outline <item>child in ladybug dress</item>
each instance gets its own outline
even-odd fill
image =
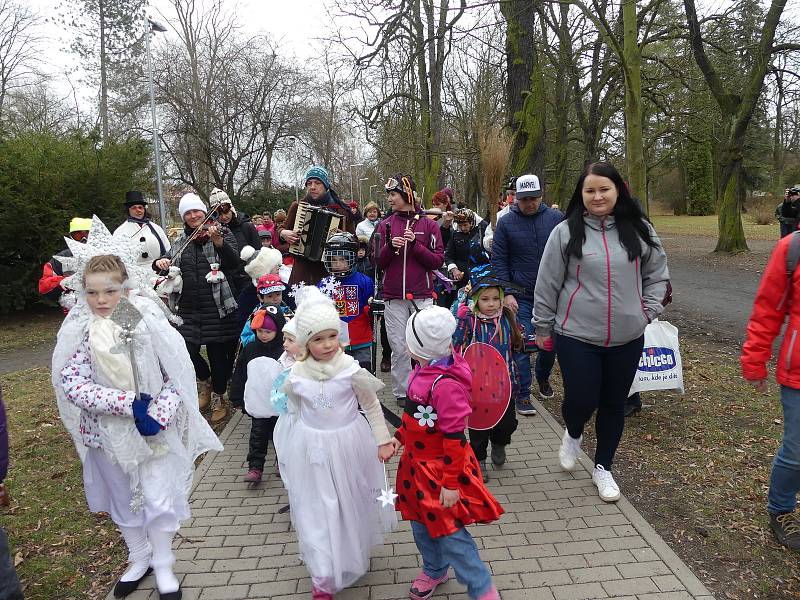
[[[408,398],[401,427],[395,434],[394,447],[405,446],[397,471],[397,507],[403,518],[410,520],[415,541],[422,556],[423,568],[412,584],[410,595],[411,600],[425,600],[432,597],[436,587],[447,580],[449,567],[453,567],[457,580],[466,586],[470,599],[495,600],[501,598],[491,580],[491,574],[481,559],[474,541],[465,527],[473,523],[489,523],[498,519],[504,510],[484,485],[479,464],[465,437],[466,420],[471,412],[470,404],[471,370],[461,355],[452,351],[451,339],[456,327],[455,318],[446,308],[432,306],[415,313],[409,318],[406,328],[406,340],[411,356],[420,364],[409,377]]]

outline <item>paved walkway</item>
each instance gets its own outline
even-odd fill
[[[520,425],[508,450],[508,462],[500,471],[491,467],[489,487],[507,511],[497,523],[470,527],[504,600],[577,600],[614,597],[618,600],[714,600],[705,587],[624,497],[614,505],[601,502],[589,474],[590,458],[582,456],[583,469],[565,474],[556,463],[562,428],[540,405],[538,416],[520,418]],[[278,511],[289,502],[279,479],[275,477],[274,454],[271,448],[264,482],[257,489],[248,489],[243,481],[251,420],[237,412],[221,436],[225,451],[207,456],[198,468],[192,499],[193,518],[185,524],[176,543],[176,572],[182,579],[184,600],[240,599],[251,598],[277,600],[310,599],[310,579],[299,558],[295,533],[291,530],[289,514]],[[408,523],[402,522],[397,531],[387,536],[385,545],[375,549],[370,572],[353,587],[336,596],[338,600],[382,600],[407,598],[409,585],[419,570],[419,559]],[[468,599],[464,588],[453,579],[437,591],[436,599]],[[152,575],[129,600],[158,600]],[[388,388],[381,392],[390,408],[396,408]]]

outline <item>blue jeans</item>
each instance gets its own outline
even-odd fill
[[[800,490],[800,390],[781,385],[781,400],[783,408],[784,424],[784,430],[782,442],[773,460],[768,497],[768,512],[775,514],[795,511],[797,503],[797,495]]]
[[[529,399],[532,381],[530,354],[519,353],[514,357],[519,375],[520,390],[518,399]],[[556,351],[545,351],[540,349],[537,354],[535,372],[537,382],[548,381],[556,358]],[[525,329],[526,336],[534,334],[534,328],[531,321],[533,309],[533,300],[517,298],[518,306],[517,318]]]
[[[430,536],[425,525],[416,521],[412,521],[411,525],[414,538],[423,560],[423,570],[425,574],[434,579],[440,578],[447,572],[449,565],[453,567],[457,580],[462,584],[467,586],[468,595],[472,598],[477,598],[489,591],[492,585],[491,576],[487,568],[480,558],[477,547],[473,539],[466,529],[462,528],[453,534],[436,538]]]

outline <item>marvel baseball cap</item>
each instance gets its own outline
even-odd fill
[[[540,184],[539,178],[536,175],[528,174],[517,177],[516,184],[516,198],[521,199],[533,197],[541,197],[543,193]]]

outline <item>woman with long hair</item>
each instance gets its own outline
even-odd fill
[[[538,347],[548,347],[554,334],[564,387],[562,410],[566,428],[559,453],[561,467],[570,471],[576,468],[584,428],[595,412],[597,441],[592,479],[602,500],[612,502],[619,499],[620,492],[611,472],[613,459],[624,429],[624,406],[642,353],[645,327],[663,311],[669,278],[666,256],[657,234],[640,207],[634,200],[616,168],[609,163],[597,162],[587,166],[581,175],[568,205],[565,220],[554,229],[546,245],[537,277],[533,320]]]

